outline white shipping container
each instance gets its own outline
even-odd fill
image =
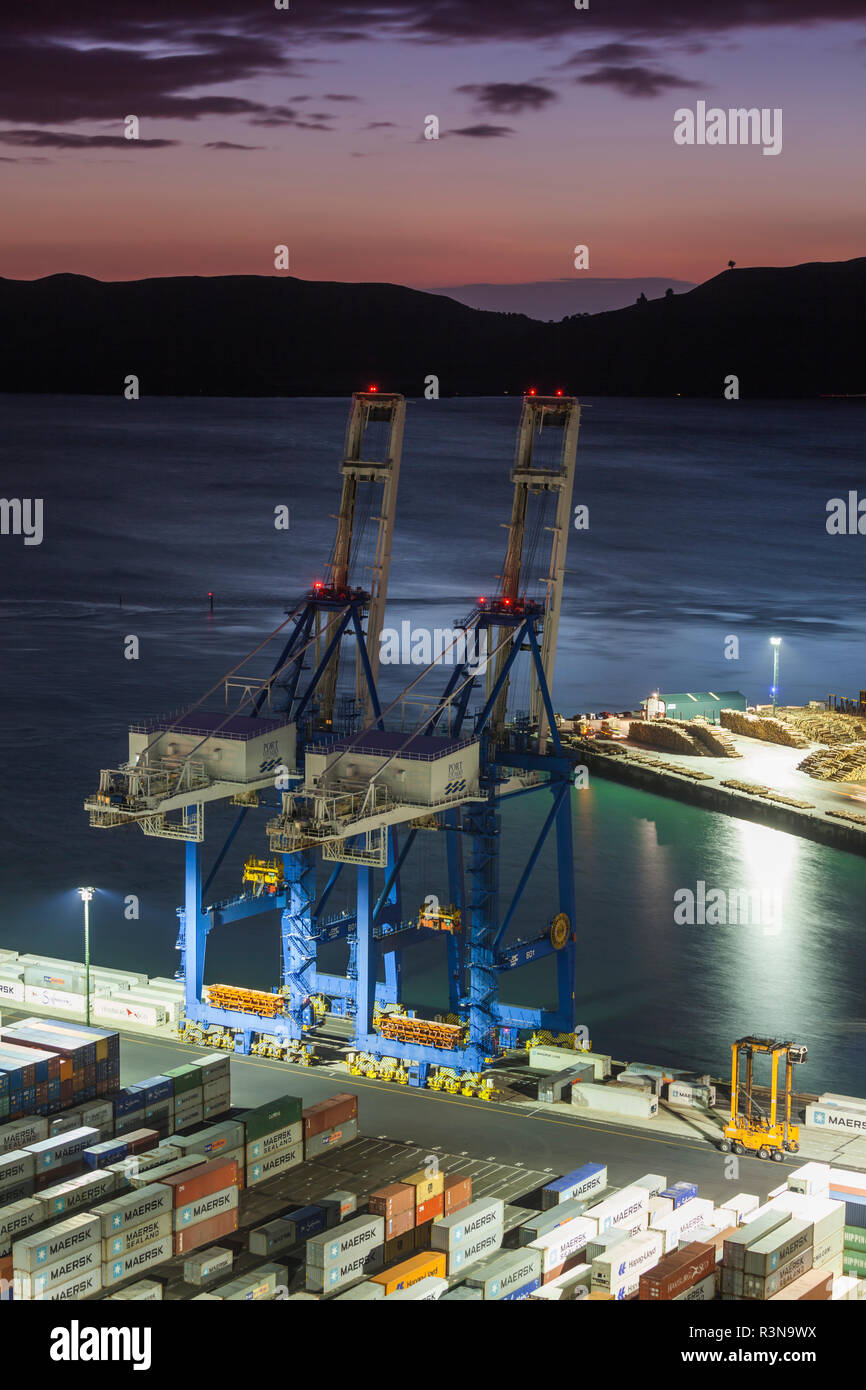
[[[167,1022],[176,1024],[181,1016],[182,1002],[172,996],[167,996],[158,991],[152,991],[142,986],[134,988],[126,992],[113,990],[111,995],[115,1000],[119,999],[124,1003],[140,1004],[147,1006],[152,1006],[163,1011]]]
[[[102,1238],[107,1238],[119,1231],[132,1226],[172,1208],[173,1190],[165,1185],[151,1184],[145,1187],[123,1195],[107,1203],[94,1207],[92,1215],[100,1217]]]
[[[208,1279],[231,1271],[233,1263],[233,1250],[216,1246],[195,1254],[184,1261],[183,1272],[184,1282],[198,1287]]]
[[[629,1186],[622,1189],[617,1193],[587,1209],[583,1216],[597,1223],[597,1230],[599,1234],[609,1230],[611,1226],[622,1224],[631,1218],[637,1219],[639,1214],[647,1211],[650,1198],[646,1189],[635,1186]]]
[[[809,1222],[813,1227],[813,1239],[816,1244],[844,1231],[845,1219],[845,1208],[842,1202],[828,1198],[806,1196],[795,1192],[787,1192],[773,1199],[770,1205],[775,1208],[789,1213],[792,1217]]]
[[[247,1144],[245,1149],[246,1161],[248,1165],[259,1159],[284,1150],[302,1142],[303,1134],[303,1121],[299,1120]]]
[[[42,1267],[48,1268],[82,1248],[99,1242],[100,1236],[100,1220],[88,1214],[79,1214],[36,1233],[26,1235],[15,1241],[13,1248],[13,1262],[15,1269],[25,1273],[34,1273]]]
[[[866,1098],[828,1093],[824,1093],[818,1097],[818,1104],[845,1109],[866,1111]]]
[[[805,1127],[809,1129],[814,1129],[827,1133],[866,1134],[866,1111],[811,1104],[806,1107]]]
[[[85,1014],[86,1010],[86,998],[83,994],[33,985],[24,985],[24,1002],[30,1005],[46,1009],[56,1009],[61,1011]]]
[[[658,1217],[654,1216],[649,1229],[662,1233],[664,1239],[665,1253],[677,1250],[680,1241],[690,1232],[707,1223],[713,1209],[713,1203],[709,1199],[692,1198],[678,1209],[666,1216]]]
[[[807,1195],[821,1195],[826,1192],[829,1186],[830,1164],[815,1162],[808,1162],[789,1174],[787,1186],[790,1191]]]
[[[660,1232],[645,1232],[615,1246],[609,1251],[592,1261],[591,1287],[595,1291],[607,1292],[619,1300],[638,1289],[640,1274],[655,1266],[664,1252],[664,1241]]]
[[[591,1264],[582,1264],[544,1283],[530,1295],[531,1300],[552,1301],[574,1301],[588,1296],[591,1285]]]
[[[24,987],[23,983],[14,979],[4,977],[0,977],[0,1002],[5,1001],[8,1003],[24,1001]]]
[[[740,1193],[726,1201],[726,1207],[736,1213],[738,1224],[742,1224],[747,1216],[755,1212],[761,1203],[756,1194]]]
[[[529,1064],[532,1069],[550,1072],[559,1072],[570,1066],[592,1063],[595,1081],[599,1081],[610,1074],[611,1066],[611,1058],[606,1055],[558,1047],[551,1045],[540,1045],[529,1050]]]
[[[36,1301],[79,1301],[101,1291],[102,1285],[102,1277],[100,1269],[96,1267],[76,1277],[65,1283],[49,1287],[42,1293],[36,1296]],[[22,1296],[16,1290],[17,1280],[13,1280],[13,1297],[17,1299]]]
[[[655,1197],[668,1186],[668,1181],[666,1177],[662,1175],[649,1173],[635,1180],[630,1186],[645,1187],[651,1197]]]
[[[148,986],[152,988],[157,987],[162,989],[168,994],[176,995],[182,998],[185,998],[186,988],[184,982],[166,977],[152,977],[147,980]]]
[[[462,1273],[474,1263],[495,1253],[502,1245],[502,1231],[501,1227],[476,1235],[465,1243],[448,1252],[447,1273],[449,1277]]]
[[[94,1018],[130,1023],[140,1026],[158,1026],[166,1022],[165,1009],[158,1005],[131,1000],[125,1001],[119,996],[112,997],[96,999],[92,1009],[92,1014]]]
[[[163,1301],[163,1289],[162,1284],[154,1280],[144,1279],[108,1295],[107,1301]]]
[[[597,1083],[576,1083],[572,1086],[571,1095],[572,1105],[590,1112],[617,1114],[634,1118],[652,1118],[658,1114],[658,1099],[653,1093],[645,1093],[629,1086],[622,1086],[615,1082],[602,1084]]]
[[[573,1265],[583,1259],[588,1241],[595,1233],[596,1222],[578,1217],[531,1242],[529,1247],[540,1250],[542,1261],[541,1269],[543,1282],[557,1276],[570,1261]]]
[[[30,1116],[8,1123],[0,1128],[0,1155],[16,1150],[28,1148],[32,1144],[48,1137],[48,1121],[45,1117]]]
[[[12,1252],[13,1242],[21,1237],[23,1233],[30,1231],[43,1222],[44,1206],[41,1198],[25,1198],[0,1208],[0,1258]]]
[[[215,1295],[227,1301],[272,1301],[279,1289],[285,1287],[286,1269],[280,1266],[274,1265],[263,1265],[256,1271],[241,1276],[225,1284],[217,1286],[214,1291]]]
[[[172,1258],[173,1252],[173,1241],[170,1235],[136,1250],[130,1251],[102,1264],[103,1286],[108,1287],[112,1284]]]
[[[495,1231],[499,1231],[500,1243],[503,1223],[504,1201],[496,1198],[486,1198],[473,1201],[456,1213],[437,1219],[431,1228],[431,1247],[436,1250],[450,1251],[473,1242],[480,1236]]]
[[[81,1278],[89,1272],[99,1272],[101,1267],[101,1251],[98,1241],[87,1246],[79,1247],[52,1263],[27,1272],[13,1264],[14,1294],[15,1298],[30,1300],[40,1299],[51,1288],[68,1283],[72,1280]]]

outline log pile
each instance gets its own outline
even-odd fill
[[[801,809],[814,809],[814,804],[789,797],[774,791],[763,785],[746,783],[735,779],[723,780],[721,785],[727,788],[744,792],[778,804],[786,805]]]
[[[813,752],[798,765],[799,770],[818,780],[845,782],[866,782],[866,741],[839,746],[821,748]]]
[[[722,726],[734,733],[759,739],[766,742],[797,748],[808,748],[809,739],[797,729],[780,719],[769,716],[760,716],[729,709],[724,709],[719,712]]]
[[[829,746],[842,745],[866,739],[866,719],[858,716],[838,713],[830,710],[816,710],[798,707],[777,709],[778,717],[793,727],[811,742],[821,743]]]
[[[689,721],[689,729],[694,735],[706,748],[711,755],[733,758],[738,758],[743,756],[734,743],[730,733],[720,725],[714,725],[705,719],[698,717]]]
[[[705,755],[706,750],[690,731],[688,725],[683,721],[665,720],[643,720],[630,722],[628,734],[629,740],[643,745],[662,749],[669,752],[685,753],[700,756]]]

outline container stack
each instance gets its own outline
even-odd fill
[[[58,1094],[50,1093],[43,1102],[46,1108],[34,1107],[34,1113],[48,1113],[96,1099],[114,1092],[120,1083],[119,1034],[85,1025],[32,1016],[12,1026],[0,1028],[0,1049],[8,1044],[56,1054],[60,1060],[60,1086]]]
[[[336,1147],[356,1139],[358,1131],[358,1110],[357,1095],[342,1093],[306,1108],[302,1111],[304,1155],[307,1160],[318,1157]]]
[[[639,1280],[639,1301],[670,1301],[710,1301],[715,1297],[716,1271],[716,1251],[714,1245],[691,1241],[681,1249],[664,1256],[653,1268],[642,1273]]]
[[[607,1169],[605,1165],[594,1163],[588,1163],[568,1174],[553,1180],[542,1189],[542,1209],[547,1210],[563,1202],[574,1199],[596,1198],[607,1188]]]
[[[144,1115],[144,1127],[155,1131],[159,1138],[165,1138],[171,1133],[174,1110],[174,1088],[172,1078],[165,1075],[157,1075],[143,1080],[126,1089],[142,1097],[141,1109]]]
[[[101,1237],[102,1285],[105,1290],[133,1276],[140,1276],[156,1265],[171,1259],[173,1254],[172,1222],[173,1192],[167,1184],[151,1184],[94,1207],[91,1216],[98,1219]]]
[[[472,1268],[466,1278],[467,1286],[481,1290],[482,1299],[486,1301],[516,1301],[528,1299],[541,1285],[541,1253],[532,1247],[526,1247],[517,1252],[503,1252],[485,1259]]]
[[[253,1186],[277,1176],[304,1162],[302,1102],[298,1097],[286,1095],[265,1105],[242,1113],[238,1118],[244,1127],[245,1139],[244,1157],[246,1186]]]
[[[383,1265],[384,1219],[380,1215],[371,1214],[353,1219],[330,1231],[325,1231],[308,1239],[306,1247],[306,1290],[316,1293],[336,1292],[357,1281],[368,1278]]]
[[[384,1260],[388,1263],[415,1249],[415,1213],[416,1191],[408,1182],[398,1182],[369,1193],[368,1206],[370,1213],[382,1217],[384,1224]]]
[[[165,1074],[173,1081],[172,1118],[171,1132],[183,1131],[202,1123],[204,1118],[203,1107],[203,1074],[201,1068],[192,1064],[186,1064],[170,1070]]]
[[[830,1168],[828,1176],[828,1196],[844,1208],[842,1274],[862,1280],[866,1277],[866,1175],[855,1171]]]
[[[202,1161],[213,1158],[235,1159],[238,1169],[238,1185],[243,1188],[245,1168],[245,1134],[243,1122],[235,1120],[228,1120],[217,1124],[206,1126],[189,1135],[170,1135],[165,1143],[178,1157],[200,1156]]]
[[[0,1120],[5,1122],[22,1118],[26,1115],[37,1114],[46,1115],[61,1108],[61,1058],[55,1053],[15,1045],[0,1037]],[[65,1088],[68,1094],[71,1080],[71,1068],[67,1068],[68,1078]]]
[[[77,1300],[98,1292],[102,1285],[101,1222],[95,1215],[83,1213],[35,1233],[24,1236],[14,1243],[12,1252],[14,1301]]]
[[[444,1191],[445,1175],[441,1170],[429,1176],[425,1170],[418,1170],[405,1176],[401,1181],[413,1191],[414,1206],[415,1245],[417,1249],[429,1249],[432,1229],[432,1223],[444,1216]]]
[[[239,1222],[239,1167],[236,1158],[215,1159],[166,1177],[161,1181],[171,1192],[171,1227],[174,1255],[180,1255],[205,1246],[237,1230]]]
[[[472,1202],[454,1214],[441,1217],[433,1225],[430,1233],[431,1247],[447,1254],[446,1274],[450,1277],[461,1273],[476,1262],[498,1251],[502,1244],[503,1232],[504,1204],[501,1199],[487,1198]]]
[[[193,1065],[200,1070],[202,1081],[202,1117],[205,1122],[212,1122],[226,1113],[230,1107],[230,1056],[225,1053],[212,1053],[193,1060]]]

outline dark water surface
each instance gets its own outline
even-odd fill
[[[0,945],[77,958],[83,954],[76,883],[90,881],[102,890],[93,911],[94,957],[102,963],[173,974],[176,908],[182,897],[182,848],[138,833],[89,830],[81,804],[102,768],[123,759],[128,721],[188,705],[282,620],[287,606],[322,572],[333,537],[347,404],[341,400],[111,400],[99,398],[0,397],[2,495],[44,498],[44,543],[1,536],[2,790],[0,797]],[[771,633],[783,636],[781,698],[794,702],[865,687],[863,537],[826,535],[825,502],[863,485],[863,412],[856,405],[597,400],[583,417],[575,500],[590,506],[590,529],[572,536],[554,701],[559,710],[632,708],[652,690],[741,689],[752,701],[768,698]],[[804,1086],[861,1093],[866,1089],[864,861],[787,836],[597,780],[575,796],[579,955],[577,1009],[597,1045],[617,1056],[726,1069],[730,1040],[746,1032],[785,1032],[811,1045]],[[409,402],[388,621],[447,627],[494,585],[503,557],[517,400]],[[672,894],[698,883],[781,895],[780,926],[677,926]],[[278,979],[277,916],[211,938],[207,976],[268,987]],[[506,813],[502,890],[515,881],[531,834],[546,812],[546,798],[519,798]],[[443,1000],[441,954],[425,946],[403,956],[409,1001]],[[547,860],[514,925],[520,934],[541,930],[554,909],[552,860]],[[243,856],[267,850],[261,821],[252,817],[213,887],[216,898],[237,891]],[[411,892],[446,891],[438,845],[423,849],[407,886]],[[504,996],[538,1004],[549,999],[550,977],[544,964],[505,984]],[[207,859],[230,815],[208,809]],[[273,529],[274,506],[291,508],[289,533]],[[140,897],[141,920],[124,920],[123,898]],[[390,671],[382,687],[393,694],[413,673]],[[123,660],[124,637],[139,637],[140,660]],[[725,660],[725,638],[739,638],[739,661]]]

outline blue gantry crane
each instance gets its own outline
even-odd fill
[[[382,709],[378,676],[406,406],[401,396],[370,391],[352,397],[335,546],[326,578],[317,582],[252,656],[274,641],[280,645],[270,676],[259,682],[245,676],[243,661],[219,685],[241,694],[231,713],[205,711],[206,696],[188,711],[131,727],[128,763],[101,773],[99,791],[84,804],[97,827],[137,822],[147,835],[185,841],[185,901],[179,912],[188,1037],[301,1059],[331,1015],[350,1020],[353,1053],[364,1065],[424,1085],[434,1068],[476,1075],[527,1031],[574,1029],[575,923],[571,766],[562,753],[551,700],[580,415],[576,397],[526,395],[519,425],[505,563],[494,597],[483,598],[452,629],[453,669],[444,689],[412,730],[390,728],[397,705],[405,717],[406,690]],[[273,993],[203,983],[209,931],[276,909],[281,911],[282,980]],[[418,1017],[401,999],[402,952],[422,941],[446,939],[450,1010],[446,1019]],[[527,793],[549,797],[547,813],[509,901],[501,902],[499,875],[503,809]],[[247,815],[267,811],[266,829],[272,858],[247,860],[242,893],[207,906],[207,894]],[[445,838],[449,904],[425,892],[423,908],[404,913],[405,884],[420,836]],[[556,957],[557,1002],[551,1010],[502,1003],[500,981],[546,955]],[[508,934],[545,847],[552,839],[558,868],[542,926],[529,939],[507,942]],[[238,810],[205,880],[201,880],[205,803],[230,801]],[[319,948],[341,939],[349,948],[346,976],[321,971]],[[355,583],[364,515],[374,532],[368,587]],[[346,873],[355,876],[349,906],[328,911],[335,888]],[[512,692],[520,671],[528,672],[528,710],[515,714]],[[441,670],[441,650],[414,676],[408,692]],[[547,556],[538,594],[531,596],[541,540]],[[375,461],[368,442],[378,429],[385,443]]]

